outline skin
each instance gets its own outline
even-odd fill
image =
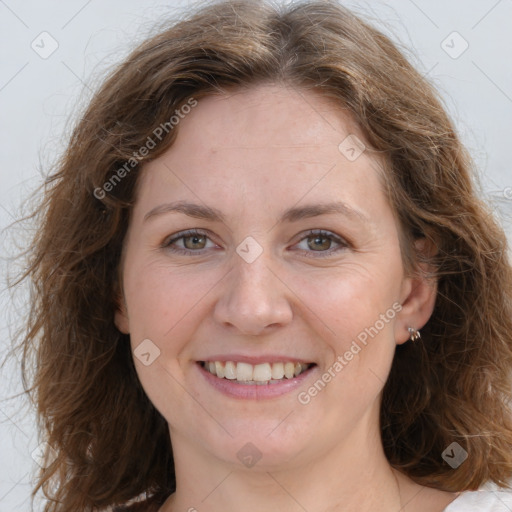
[[[396,345],[409,342],[409,325],[421,330],[433,311],[437,283],[404,275],[397,223],[381,186],[382,162],[368,150],[351,162],[337,147],[351,133],[365,139],[349,114],[315,93],[275,84],[265,84],[205,98],[180,122],[176,144],[143,169],[122,257],[123,295],[114,321],[121,331],[130,334],[133,349],[148,338],[161,352],[147,367],[134,357],[138,376],[148,396],[169,424],[177,476],[177,492],[171,495],[160,511],[237,511],[241,502],[245,512],[265,510],[366,512],[441,511],[458,495],[420,486],[390,467],[382,448],[379,426],[379,409],[383,387],[389,372]],[[227,397],[209,385],[199,373],[196,363],[216,354],[285,354],[317,364],[299,390],[268,400],[246,400]],[[350,347],[353,340],[395,304],[401,305],[401,309],[306,406],[298,402],[297,392],[306,390]],[[288,222],[278,220],[286,208],[341,201],[367,218],[367,222],[340,213],[328,214]],[[201,219],[172,211],[144,218],[157,205],[184,200],[220,210],[225,217],[223,222]],[[264,251],[250,264],[236,253],[236,248],[248,235],[254,238]],[[207,238],[174,240],[172,247],[197,252],[191,255],[172,252],[164,243],[187,228],[207,231]],[[253,467],[245,467],[237,457],[237,452],[250,441],[262,456]],[[322,229],[335,237],[319,240],[307,230]]]

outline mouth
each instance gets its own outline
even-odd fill
[[[199,361],[198,363],[205,371],[219,379],[230,381],[234,384],[249,385],[276,385],[294,379],[307,372],[317,364],[313,363],[302,363],[289,361],[275,362],[265,362],[254,365],[246,362],[226,361]]]

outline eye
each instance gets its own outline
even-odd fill
[[[348,248],[350,244],[333,233],[322,230],[312,230],[296,245],[305,244],[300,250],[304,252],[307,256],[311,256],[311,253],[318,253],[318,257],[323,257]],[[332,247],[333,243],[337,244],[337,247]]]
[[[350,244],[338,236],[330,232],[322,230],[311,230],[296,245],[305,244],[300,251],[309,257],[325,257],[331,254],[348,248]],[[205,249],[217,247],[211,240],[207,232],[195,229],[180,232],[167,239],[162,243],[162,247],[172,252],[176,253],[192,255],[202,255]],[[333,242],[337,247],[332,248]],[[212,244],[208,248],[207,243]]]
[[[202,253],[202,250],[207,248],[206,246],[208,241],[214,245],[209,238],[207,233],[199,230],[190,230],[178,233],[171,238],[166,239],[162,245],[162,247],[173,252],[185,254],[192,254],[197,255]]]

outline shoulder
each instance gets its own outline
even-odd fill
[[[461,493],[459,497],[454,500],[443,512],[508,512],[512,511],[512,490],[496,487],[486,487],[476,491],[466,491]]]

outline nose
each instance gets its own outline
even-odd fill
[[[287,324],[291,321],[293,314],[287,295],[291,293],[279,276],[277,271],[271,270],[269,263],[262,255],[252,263],[248,263],[235,254],[234,268],[227,274],[220,292],[220,297],[214,307],[214,318],[216,322],[246,335],[258,335]]]

